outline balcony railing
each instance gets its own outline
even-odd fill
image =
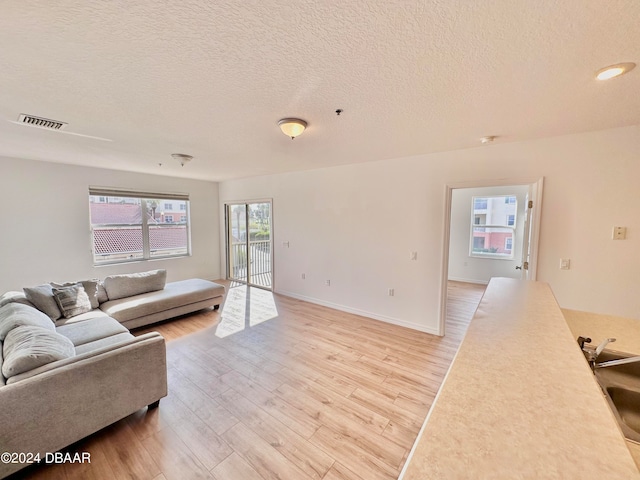
[[[246,242],[235,242],[231,244],[230,261],[230,274],[233,279],[259,286],[271,288],[272,284],[271,245],[271,240],[250,240],[249,245],[249,255],[247,255],[247,246]]]

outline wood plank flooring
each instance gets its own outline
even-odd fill
[[[446,335],[442,338],[243,286],[229,288],[225,304],[219,311],[202,312],[133,332],[159,331],[167,340],[169,394],[152,412],[144,409],[67,448],[71,452],[91,452],[91,465],[72,464],[30,467],[11,478],[54,479],[152,479],[161,480],[203,478],[222,480],[373,480],[396,480],[483,292],[486,287],[450,281]]]

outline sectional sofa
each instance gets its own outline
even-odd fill
[[[59,284],[54,283],[25,288],[23,292],[7,292],[0,297],[0,452],[28,452],[43,458],[147,406],[154,408],[167,393],[167,373],[165,339],[157,332],[134,336],[128,330],[208,307],[216,308],[222,303],[225,287],[205,280],[195,279],[166,283],[166,271],[159,270],[136,274],[110,276],[101,281],[89,280]],[[25,467],[28,462],[0,463],[0,479]]]

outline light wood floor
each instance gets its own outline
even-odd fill
[[[152,327],[167,338],[169,394],[154,411],[144,409],[68,448],[68,452],[91,452],[91,465],[34,466],[18,474],[16,478],[53,479],[166,479],[211,478],[221,480],[313,479],[336,480],[368,480],[397,478],[481,296],[485,286],[450,282],[446,336],[442,338],[242,286],[229,289],[225,304],[219,312],[198,313]]]

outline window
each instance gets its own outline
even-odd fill
[[[513,238],[511,237],[507,237],[505,240],[505,249],[506,251],[510,251],[512,250]]]
[[[186,205],[181,203],[180,206],[180,210],[186,210]]]
[[[475,257],[499,259],[514,259],[513,242],[515,232],[517,209],[517,200],[514,195],[501,196],[472,197],[471,223],[470,256]]]
[[[96,265],[190,255],[190,227],[188,219],[189,196],[185,194],[166,194],[146,192],[124,192],[113,189],[89,187],[90,217],[94,263]],[[169,205],[183,205],[187,215],[181,216],[181,222],[173,224],[173,215],[165,215],[159,207]]]
[[[486,210],[488,205],[487,198],[478,198],[474,197],[474,210]]]

